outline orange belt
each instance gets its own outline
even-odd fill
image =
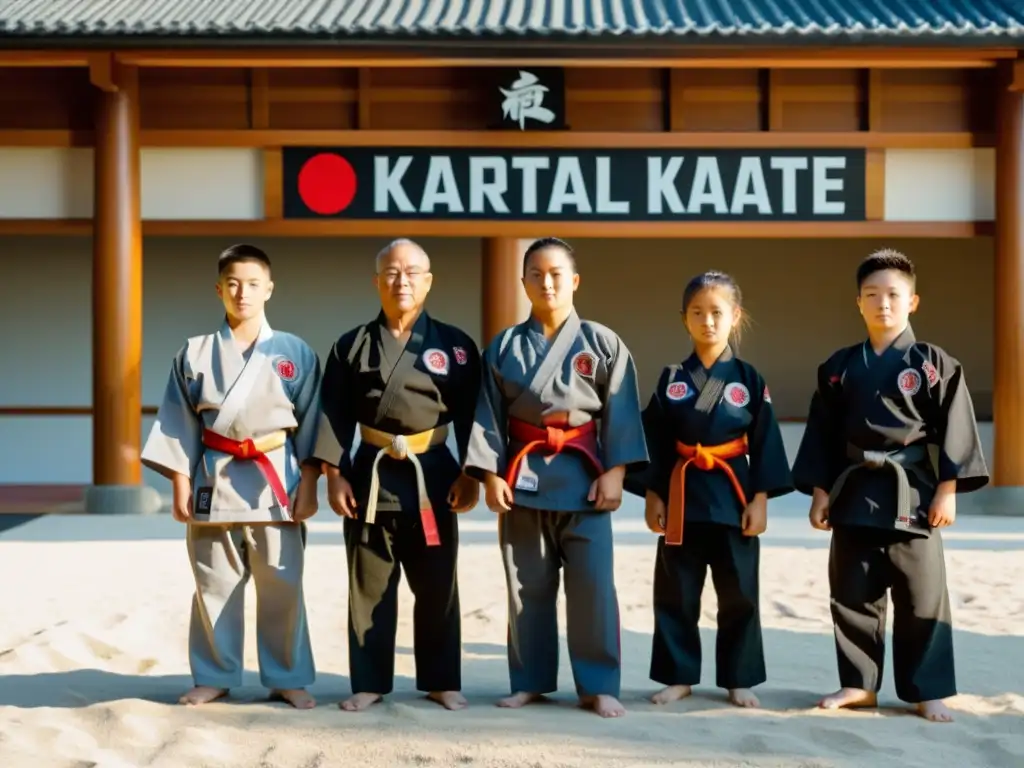
[[[597,443],[595,422],[591,421],[578,427],[572,428],[553,426],[540,427],[514,418],[509,418],[509,435],[512,440],[525,443],[507,467],[505,479],[510,488],[514,488],[522,460],[531,453],[544,452],[555,455],[569,448],[582,454],[597,474],[603,474],[604,470],[597,454]]]
[[[253,461],[266,480],[279,505],[284,509],[289,509],[289,497],[285,486],[271,461],[265,452],[281,447],[284,443],[278,436],[287,436],[282,431],[254,441],[251,437],[240,441],[225,437],[206,428],[201,436],[203,445],[213,450],[227,454],[237,459]]]
[[[719,467],[728,476],[739,499],[745,508],[747,504],[745,493],[734,471],[726,460],[746,455],[748,448],[747,436],[742,437],[716,446],[704,446],[700,444],[692,446],[676,442],[675,449],[679,457],[672,472],[670,487],[665,540],[666,545],[681,545],[683,538],[685,499],[685,471],[691,464],[698,469],[708,472]]]

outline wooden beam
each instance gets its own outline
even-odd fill
[[[1024,91],[1001,88],[997,92],[998,138],[995,161],[996,176],[995,205],[996,218],[994,274],[994,348],[993,413],[994,435],[993,480],[996,486],[1024,486],[1024,401],[1021,396],[1024,386],[1024,195],[1021,188],[1024,183]]]
[[[885,217],[885,150],[877,149],[869,149],[866,153],[865,187],[866,199],[866,218],[870,221],[882,221]]]
[[[111,53],[100,53],[90,56],[89,70],[90,80],[92,85],[107,93],[111,93],[119,90],[114,73],[119,66]]]
[[[264,209],[263,213],[264,219],[283,219],[283,173],[282,152],[281,148],[268,148],[263,151],[263,201]]]
[[[597,222],[558,222],[556,229],[567,237],[636,238],[712,238],[735,239],[766,238],[967,238],[993,235],[994,222],[929,222],[864,221],[842,222],[752,222],[748,221],[692,222]],[[475,220],[469,221],[430,220],[265,219],[261,220],[148,220],[142,222],[143,236],[290,237],[403,236],[500,237],[528,238],[536,236],[538,223],[534,221]],[[89,220],[0,219],[0,235],[89,236],[93,230]]]
[[[89,67],[96,53],[87,51],[33,50],[0,50],[0,67],[28,68],[73,67]]]
[[[523,272],[522,261],[525,250],[518,237],[493,237],[482,239],[481,304],[482,340],[485,346],[499,333],[509,326],[522,322],[529,315],[529,304],[521,280]]]
[[[264,130],[270,128],[269,72],[264,68],[255,68],[250,71],[249,84],[249,128]]]
[[[358,72],[357,103],[356,128],[360,130],[367,130],[371,128],[371,106],[372,102],[371,79],[371,70],[366,67],[361,67]]]
[[[834,47],[830,48],[774,49],[735,48],[710,51],[697,49],[669,55],[657,50],[640,53],[618,53],[613,49],[581,51],[580,56],[532,54],[530,47],[517,46],[511,56],[494,56],[495,43],[487,48],[476,48],[482,55],[442,55],[395,49],[379,51],[315,48],[204,50],[137,50],[117,52],[118,60],[134,66],[151,67],[502,67],[509,66],[607,68],[637,67],[648,68],[933,68],[992,68],[997,60],[1017,57],[1015,49],[907,49]],[[470,50],[464,45],[459,51]]]
[[[673,109],[673,132],[560,132],[341,130],[147,130],[140,131],[140,145],[146,147],[197,147],[268,148],[291,146],[406,146],[561,148],[752,148],[841,148],[960,149],[995,146],[995,134],[959,132],[936,132],[932,133],[867,131],[849,132],[692,132],[682,130],[686,116]],[[0,130],[0,147],[58,147],[91,146],[94,139],[92,131],[45,130]]]
[[[869,69],[867,79],[867,91],[866,95],[867,107],[867,123],[866,127],[868,131],[881,131],[883,127],[884,83],[882,71],[878,69]]]
[[[93,244],[93,405],[95,420],[93,432],[93,485],[98,486],[138,486],[141,482],[141,445],[142,270],[138,93],[137,70],[116,64],[111,75],[113,90],[101,89],[98,99],[95,125],[97,145],[94,157],[95,178]]]
[[[1010,81],[1009,86],[1010,90],[1019,91],[1024,90],[1024,61],[1018,61],[1014,62],[1010,76]]]

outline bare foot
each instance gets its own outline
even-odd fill
[[[372,693],[357,693],[338,705],[340,708],[346,711],[353,712],[358,712],[366,710],[375,703],[380,702],[383,698],[382,694]]]
[[[274,689],[270,694],[272,699],[283,701],[300,710],[311,709],[316,706],[315,699],[307,692],[303,689]]]
[[[585,696],[580,698],[581,707],[592,709],[596,713],[603,718],[616,718],[624,716],[626,713],[624,706],[614,697],[607,695],[597,695],[595,696]]]
[[[868,708],[877,706],[877,696],[874,692],[852,688],[844,688],[819,700],[818,707],[825,709],[854,708]]]
[[[542,700],[543,696],[540,694],[524,692],[517,692],[510,696],[501,699],[495,704],[499,707],[504,708],[518,709],[528,704]]]
[[[651,701],[655,704],[662,705],[674,702],[692,695],[692,687],[688,685],[672,685],[663,689],[651,697]]]
[[[468,706],[468,702],[460,692],[454,691],[443,691],[439,692],[431,692],[427,694],[427,698],[441,705],[448,710],[455,711],[464,709]]]
[[[738,707],[751,708],[756,708],[760,706],[759,698],[749,689],[739,688],[741,689],[730,689],[728,693],[728,698],[731,703]]]
[[[179,704],[196,706],[212,702],[225,696],[228,694],[228,689],[216,688],[208,686],[195,686],[179,698]]]
[[[919,715],[929,721],[934,722],[953,722],[953,714],[942,700],[933,700],[916,704],[916,710]]]

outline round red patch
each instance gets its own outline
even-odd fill
[[[278,376],[282,379],[290,382],[295,380],[297,376],[297,369],[294,363],[286,358],[281,358],[275,362],[275,370]]]
[[[315,213],[323,215],[334,215],[346,209],[354,199],[357,189],[357,179],[354,169],[348,161],[339,155],[331,153],[320,153],[307,160],[299,172],[297,182],[299,196],[308,208]]]
[[[669,400],[678,401],[685,399],[688,393],[688,385],[684,382],[674,382],[669,384],[666,390],[666,396]]]
[[[749,404],[750,400],[750,395],[749,391],[743,384],[737,383],[731,383],[725,387],[724,394],[725,400],[732,405],[739,407],[743,407]]]
[[[916,369],[908,368],[901,372],[898,377],[898,387],[901,393],[905,395],[914,395],[920,390],[922,379],[920,374]]]
[[[574,370],[580,375],[586,377],[593,376],[594,372],[595,362],[593,355],[586,352],[582,352],[577,354],[573,362]]]
[[[430,372],[437,374],[448,374],[449,360],[448,356],[444,351],[437,349],[429,349],[424,352],[423,357],[424,364]]]

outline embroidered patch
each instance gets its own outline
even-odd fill
[[[443,375],[449,373],[449,357],[444,351],[437,349],[429,349],[424,352],[422,359],[427,369],[432,373]]]
[[[766,384],[763,393],[763,402],[768,403],[772,402],[769,390]]]
[[[922,383],[922,378],[920,373],[916,370],[912,368],[907,368],[900,373],[897,380],[897,384],[900,392],[905,395],[914,395],[919,391]]]
[[[595,363],[595,358],[590,352],[579,352],[574,357],[572,362],[573,368],[578,375],[585,377],[591,377],[594,375]]]
[[[727,403],[739,407],[746,407],[750,402],[750,395],[749,391],[743,384],[737,383],[731,383],[726,386],[724,390],[724,398]]]
[[[673,382],[668,385],[666,389],[666,398],[673,401],[683,401],[689,394],[689,388],[686,382]]]
[[[292,382],[296,380],[298,373],[295,363],[289,359],[284,357],[275,358],[274,365],[274,369],[277,375],[284,381]]]
[[[212,499],[213,487],[200,487],[197,491],[195,501],[196,510],[197,514],[209,515],[212,509]]]
[[[939,378],[937,370],[933,364],[929,361],[922,362],[922,369],[928,382],[928,386],[931,387],[937,383]]]
[[[456,363],[460,365],[465,365],[468,361],[468,356],[466,351],[464,348],[456,346],[457,347],[453,347],[453,352]]]

